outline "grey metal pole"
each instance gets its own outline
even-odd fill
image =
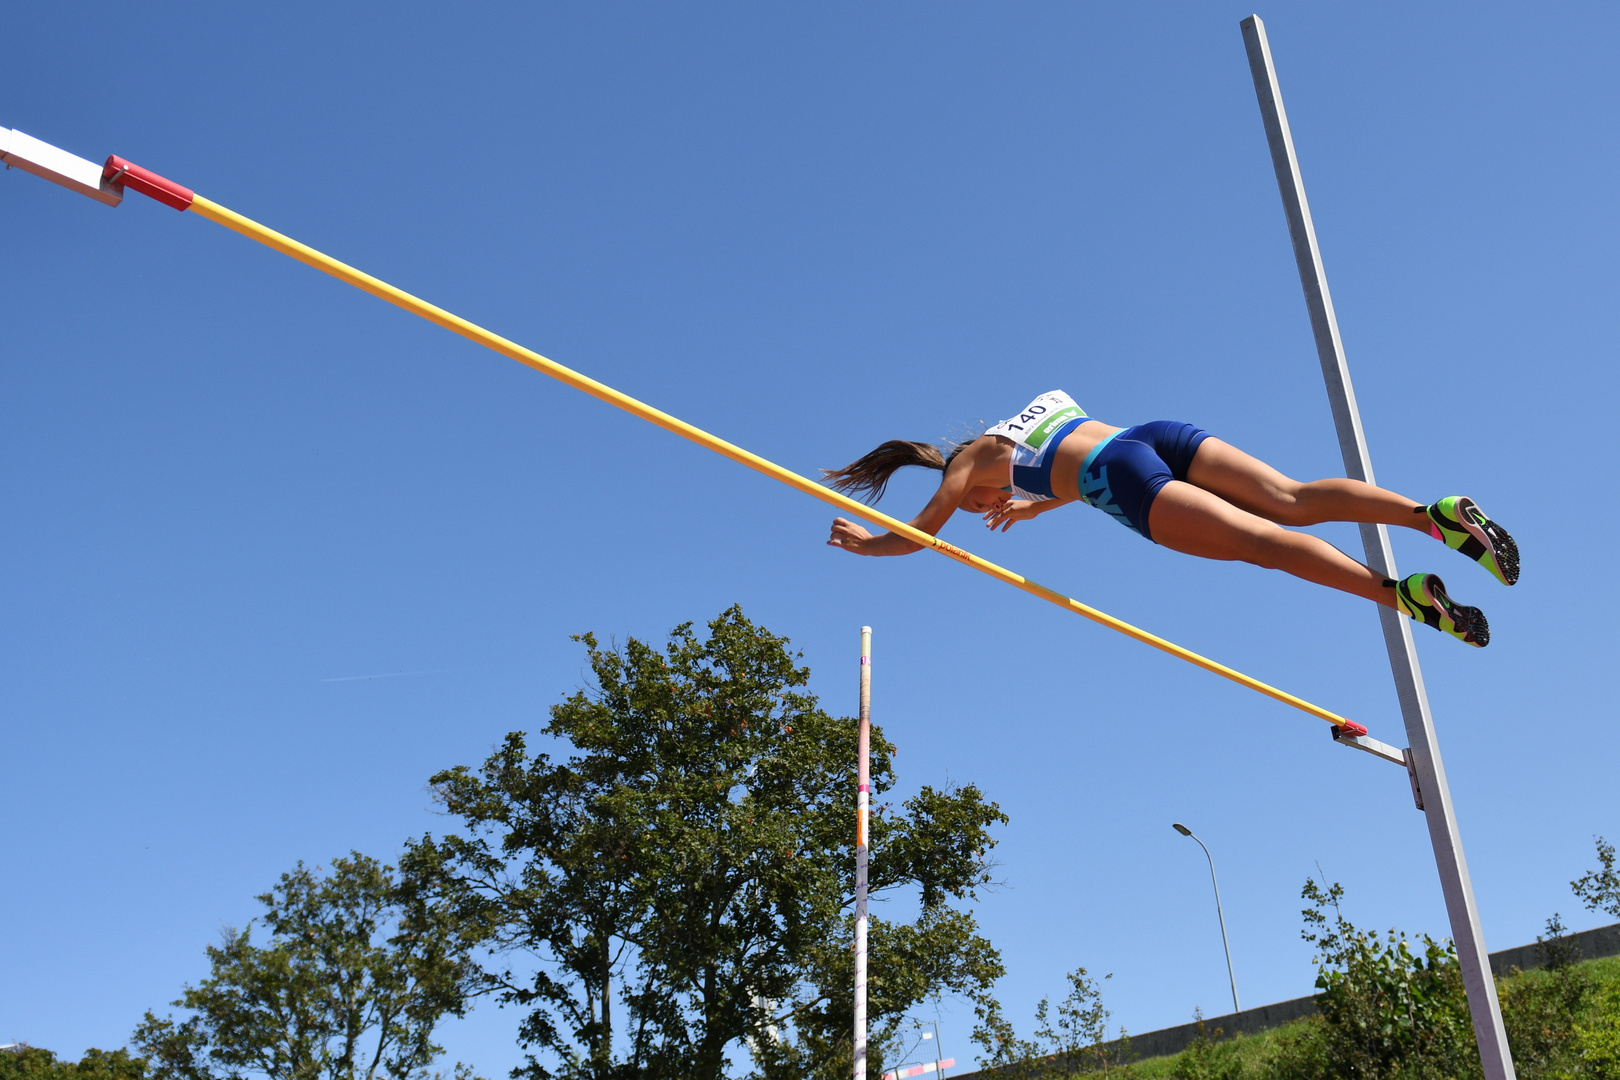
[[[1227,935],[1224,923],[1224,919],[1212,857],[1206,845],[1183,824],[1174,823],[1172,827],[1185,836],[1193,838],[1205,852],[1211,873],[1219,924],[1222,937],[1234,1006],[1234,1013],[1241,1012]]]
[[[1417,780],[1487,1080],[1514,1080],[1515,1073],[1430,709],[1407,617],[1380,605],[1379,612]],[[1371,463],[1298,163],[1263,22],[1255,14],[1240,23],[1279,186],[1347,476],[1374,484]],[[1389,579],[1398,577],[1386,526],[1362,524],[1360,529],[1367,565]]]

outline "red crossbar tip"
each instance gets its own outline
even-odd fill
[[[1332,726],[1332,732],[1335,739],[1341,736],[1366,736],[1369,732],[1365,726],[1353,721],[1346,720],[1341,724]]]
[[[103,168],[103,179],[110,183],[121,184],[128,189],[141,193],[177,210],[184,211],[191,207],[195,193],[190,189],[115,155],[110,155]]]

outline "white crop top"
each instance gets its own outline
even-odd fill
[[[1008,438],[1013,444],[1008,490],[1017,498],[1032,501],[1050,501],[1056,497],[1050,488],[1051,454],[1060,440],[1052,437],[1061,429],[1087,417],[1083,409],[1062,390],[1041,394],[1017,415],[989,428],[984,434]]]

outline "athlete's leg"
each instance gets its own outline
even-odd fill
[[[1214,560],[1241,561],[1276,570],[1396,608],[1395,590],[1385,585],[1386,579],[1318,537],[1286,529],[1191,483],[1172,481],[1161,487],[1149,510],[1149,525],[1154,542],[1174,550]],[[1200,451],[1199,458],[1215,439],[1209,439]]]
[[[1430,521],[1421,504],[1397,494],[1360,481],[1348,479],[1327,479],[1301,483],[1288,477],[1266,463],[1212,436],[1200,444],[1187,472],[1187,482],[1215,494],[1235,506],[1275,523],[1298,526],[1335,521],[1375,523],[1404,526],[1430,533]]]

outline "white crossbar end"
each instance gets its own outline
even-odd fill
[[[16,130],[0,128],[0,159],[9,167],[20,168],[66,188],[112,206],[119,205],[123,196],[123,185],[108,183],[102,179],[103,167],[97,163],[86,160]]]

